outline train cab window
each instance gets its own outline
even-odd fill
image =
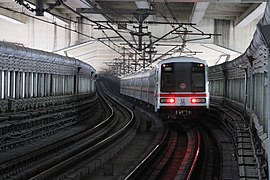
[[[191,75],[192,77],[191,76],[192,81],[191,90],[195,92],[201,92],[205,91],[205,65],[200,63],[192,63]]]
[[[204,64],[199,63],[183,62],[175,62],[177,63],[172,63],[162,64],[161,69],[161,92],[201,92],[205,91],[205,69]]]
[[[162,64],[161,69],[161,91],[164,92],[170,92],[174,91],[175,87],[175,82],[174,67],[174,63],[168,63],[166,64]]]

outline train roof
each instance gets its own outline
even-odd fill
[[[157,65],[164,64],[164,63],[179,62],[189,62],[202,63],[206,65],[207,65],[206,61],[195,57],[179,56],[181,57],[173,57],[166,59],[160,61],[160,63],[159,61]]]
[[[135,72],[131,74],[124,75],[119,78],[123,79],[129,79],[133,78],[142,77],[149,76],[150,72],[150,69],[148,68],[146,69],[142,70],[144,69]]]
[[[155,66],[151,68],[142,69],[135,72],[131,74],[124,75],[119,78],[124,79],[128,79],[140,77],[149,76],[150,70],[154,68],[155,67],[159,67],[161,65],[165,63],[180,62],[189,62],[202,63],[206,65],[207,65],[206,61],[198,58],[193,57],[181,56],[179,57],[170,57],[170,58],[159,61]]]

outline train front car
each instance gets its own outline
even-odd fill
[[[179,57],[175,58],[170,58],[166,60],[160,62],[157,67],[158,71],[158,86],[156,111],[157,111],[161,114],[163,118],[182,119],[193,119],[205,114],[209,108],[209,93],[208,84],[207,69],[207,65],[205,61],[197,58],[189,57]]]

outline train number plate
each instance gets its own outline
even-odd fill
[[[185,104],[185,99],[180,99],[180,106],[185,106],[186,102]]]

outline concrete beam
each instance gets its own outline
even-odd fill
[[[149,3],[145,0],[141,0],[139,1],[135,1],[135,3],[139,10],[140,9],[150,9]],[[154,16],[153,15],[149,15],[146,19],[148,21],[154,21]]]
[[[102,13],[109,14],[132,14],[136,13],[136,10],[130,9],[113,9],[115,10],[107,9],[102,9]],[[93,8],[76,8],[76,11],[80,13],[95,14],[101,14],[101,11],[99,11]]]
[[[57,1],[53,0],[44,0],[44,3],[47,4],[53,4]],[[0,0],[0,1],[1,1],[2,0]]]
[[[193,23],[199,23],[203,18],[209,5],[209,2],[197,2],[196,4],[195,2],[193,8],[192,13],[190,18],[190,22]]]
[[[94,19],[92,20],[100,21],[104,21],[109,20],[111,19],[107,19],[109,18],[105,16],[108,14],[104,13],[102,14],[95,14],[91,15]],[[96,0],[86,0],[86,3],[93,8],[94,8],[94,6],[99,9],[100,9],[102,13],[104,9],[100,6]]]
[[[143,0],[139,1],[135,1],[135,3],[139,10],[140,9],[150,9],[149,3],[146,1],[141,1]]]
[[[235,28],[243,28],[245,27],[260,16],[262,16],[265,10],[266,4],[266,2],[264,2],[260,4],[253,4],[240,16],[235,20],[234,24]]]
[[[200,1],[198,2],[202,2],[219,3],[257,3],[266,2],[266,0],[167,0],[168,3],[173,2],[195,2],[193,3]],[[131,2],[142,1],[140,0],[101,0],[104,2],[115,2],[113,1],[122,2]],[[164,3],[164,0],[156,0],[153,2],[158,3]]]
[[[1,9],[0,14],[1,15],[3,15],[1,19],[4,19],[6,17],[11,19],[5,19],[7,20],[14,23],[21,24],[26,24],[27,18],[26,16],[22,16],[21,14],[15,13],[12,12],[4,9]]]

